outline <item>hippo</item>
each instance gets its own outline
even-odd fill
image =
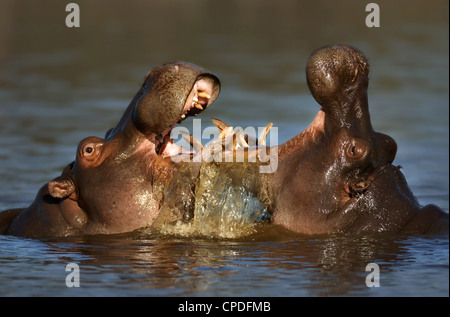
[[[45,184],[39,191],[34,201],[28,208],[7,210],[0,214],[0,233],[28,237],[51,237],[90,234],[110,234],[128,232],[150,224],[156,217],[165,187],[177,169],[177,165],[168,157],[183,150],[172,142],[170,133],[174,125],[191,116],[196,115],[211,105],[220,93],[220,82],[216,75],[196,65],[184,62],[171,62],[150,70],[146,76],[143,84],[130,103],[117,125],[106,133],[105,138],[87,137],[80,142],[77,149],[75,161],[67,165],[60,176]]]
[[[318,49],[312,54],[307,63],[306,70],[307,83],[312,95],[321,107],[315,119],[304,131],[277,148],[279,161],[277,172],[267,175],[265,181],[269,186],[272,223],[281,225],[295,232],[309,234],[336,233],[356,234],[360,233],[387,232],[404,234],[413,233],[448,232],[448,214],[435,205],[421,206],[410,190],[399,166],[393,165],[398,145],[390,136],[374,131],[371,124],[368,106],[368,84],[369,65],[364,54],[352,46],[335,44]]]
[[[197,182],[198,186],[191,193],[192,197],[181,200],[195,202],[191,212],[194,224],[187,229],[204,234],[205,221],[212,217],[220,217],[216,224],[226,223],[231,218],[236,219],[236,209],[240,209],[239,222],[264,220],[266,224],[279,226],[299,234],[363,234],[384,232],[394,234],[420,234],[448,232],[448,214],[435,205],[421,206],[409,188],[399,166],[393,164],[398,146],[390,136],[374,131],[371,124],[368,106],[368,83],[369,65],[363,53],[351,46],[335,44],[318,49],[309,58],[306,68],[307,84],[314,98],[321,107],[312,123],[301,133],[279,146],[265,147],[265,138],[272,124],[268,125],[256,143],[257,147],[245,145],[247,137],[220,120],[213,121],[221,132],[218,142],[228,137],[231,148],[223,144],[221,156],[212,162],[202,163]],[[180,223],[179,215],[185,213],[186,205],[181,203],[164,205],[153,225],[153,229],[177,232],[166,228]],[[277,167],[272,173],[262,173],[257,167],[265,163],[256,159],[261,148],[279,157]],[[186,195],[186,191],[182,186],[184,178],[170,184],[173,196],[182,197]],[[242,162],[223,160],[227,151],[237,158],[239,153],[246,159]],[[200,146],[198,140],[190,143],[208,156],[212,148]],[[250,213],[248,209],[249,204],[253,206]]]

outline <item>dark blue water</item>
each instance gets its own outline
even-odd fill
[[[89,135],[101,136],[118,121],[149,68],[170,60],[188,60],[217,73],[222,83],[222,92],[217,102],[200,116],[206,126],[215,117],[242,127],[258,127],[274,121],[281,143],[301,132],[311,122],[319,108],[308,92],[304,72],[306,61],[313,50],[323,45],[338,42],[356,46],[366,54],[371,66],[369,97],[372,124],[376,130],[392,136],[398,143],[397,164],[401,165],[409,185],[422,204],[434,203],[449,212],[449,124],[448,1],[377,1],[381,9],[381,28],[370,29],[365,26],[365,4],[351,0],[344,4],[329,2],[275,1],[168,1],[136,1],[126,6],[120,1],[77,1],[82,11],[80,29],[67,29],[64,24],[65,14],[63,2],[2,1],[0,13],[0,210],[28,206],[42,184],[57,176],[65,165],[73,160],[78,142]],[[186,296],[449,296],[449,237],[312,237],[296,236],[282,230],[274,230],[240,239],[217,239],[144,236],[137,234],[42,240],[0,236],[0,296],[108,296],[113,295]],[[67,263],[78,263],[80,270],[80,288],[70,288],[65,284]],[[377,263],[380,268],[380,287],[367,288],[365,281],[367,263]],[[187,120],[184,125],[191,128],[192,121]]]
[[[418,296],[445,296],[448,291],[448,238],[390,238],[370,237],[350,238],[324,237],[318,238],[284,237],[279,239],[280,232],[269,240],[258,238],[232,241],[218,240],[165,238],[161,239],[139,239],[135,237],[102,237],[79,239],[60,239],[53,241],[43,241],[1,236],[1,255],[0,295],[5,296],[251,296]],[[365,271],[368,263],[379,264],[380,287],[366,287],[366,279],[371,270]],[[66,277],[72,272],[65,269],[69,263],[78,263],[80,287],[66,287]]]

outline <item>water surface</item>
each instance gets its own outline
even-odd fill
[[[264,239],[258,236],[236,240],[164,237],[146,239],[129,235],[45,240],[33,240],[11,237],[1,237],[1,255],[0,295],[5,296],[251,296],[409,296],[444,296],[448,290],[448,240],[440,237],[411,237],[407,238],[377,237],[344,238],[340,237],[300,237],[278,231],[264,234]],[[80,288],[66,287],[66,265],[70,263],[77,263],[80,268]],[[366,271],[367,263],[377,263],[380,269],[380,287],[366,287],[366,279],[371,270]]]

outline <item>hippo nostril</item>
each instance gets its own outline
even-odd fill
[[[347,184],[344,189],[345,191],[349,196],[350,197],[356,197],[363,194],[367,189],[369,187],[370,183],[368,180],[364,180],[357,183],[351,184]]]
[[[347,157],[353,160],[360,160],[366,157],[368,152],[369,148],[367,144],[364,140],[358,139],[352,139],[347,146],[346,152],[345,153]]]

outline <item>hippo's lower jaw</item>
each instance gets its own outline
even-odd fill
[[[421,206],[411,191],[404,176],[398,167],[388,163],[376,169],[370,177],[369,184],[359,193],[353,196],[348,200],[340,211],[334,231],[349,234],[369,232],[419,233],[433,233],[448,230],[448,215],[438,207],[433,205]]]
[[[334,215],[330,215],[329,220],[335,220],[333,232],[350,233],[373,232],[400,232],[409,220],[410,221],[420,209],[420,205],[410,190],[403,175],[398,168],[389,163],[375,169],[372,173],[359,189],[353,189],[347,193],[348,197],[343,204]]]

